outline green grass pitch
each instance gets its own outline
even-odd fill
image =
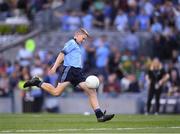
[[[157,115],[159,116],[151,115],[146,116],[144,115],[116,115],[111,121],[103,123],[98,123],[94,115],[85,116],[85,115],[60,114],[0,114],[0,133],[56,133],[180,133],[180,115]]]

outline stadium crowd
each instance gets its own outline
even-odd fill
[[[178,0],[122,0],[106,1],[98,0],[94,1],[90,0],[83,0],[81,4],[81,10],[70,10],[68,9],[63,12],[56,11],[56,5],[61,6],[67,2],[65,1],[49,0],[12,0],[11,1],[0,0],[0,20],[5,20],[5,18],[12,15],[13,9],[20,9],[26,14],[24,14],[32,23],[37,13],[49,8],[53,10],[53,15],[60,19],[60,26],[62,31],[73,31],[80,27],[84,27],[88,30],[101,30],[125,32],[130,32],[123,40],[123,48],[119,48],[115,45],[112,45],[105,34],[99,37],[94,37],[88,40],[82,49],[84,65],[84,71],[86,75],[90,74],[94,74],[98,76],[101,82],[98,92],[100,94],[107,93],[108,96],[115,97],[125,92],[130,92],[139,93],[147,89],[147,83],[145,79],[145,76],[153,58],[156,57],[161,60],[166,71],[170,76],[169,80],[164,86],[164,93],[169,96],[180,96],[180,38],[180,5]],[[57,81],[58,74],[61,70],[61,67],[56,75],[48,75],[48,71],[52,65],[56,57],[56,55],[51,51],[29,51],[23,44],[17,54],[16,61],[12,63],[6,60],[6,56],[0,55],[0,96],[11,96],[14,89],[20,88],[19,89],[23,90],[23,96],[25,100],[35,99],[37,101],[34,112],[40,110],[38,105],[42,105],[42,98],[50,95],[37,88],[28,90],[21,88],[24,82],[33,76],[38,75],[47,82],[49,82],[55,85]],[[140,55],[139,48],[141,43],[139,38],[136,36],[136,32],[151,32],[153,43],[151,47],[153,53],[150,55]],[[81,92],[78,88],[69,87],[64,94],[74,92]]]
[[[179,87],[179,73],[180,66],[179,53],[178,48],[171,48],[173,44],[177,43],[178,40],[170,40],[166,41],[163,37],[155,36],[153,46],[153,55],[151,56],[138,55],[139,52],[138,49],[134,52],[127,48],[121,51],[115,45],[111,45],[108,41],[106,35],[103,35],[95,39],[91,39],[82,47],[84,66],[84,71],[86,75],[91,74],[98,75],[100,80],[101,80],[101,84],[98,90],[99,93],[107,92],[115,96],[123,92],[140,92],[146,87],[145,76],[146,72],[148,69],[152,59],[151,57],[158,57],[163,63],[164,67],[169,74],[176,78],[176,86]],[[48,75],[48,71],[52,65],[56,57],[52,51],[30,51],[25,47],[21,47],[17,55],[15,63],[8,62],[1,54],[0,61],[0,72],[1,76],[0,79],[0,83],[1,95],[8,95],[10,89],[14,89],[16,87],[22,88],[21,82],[29,79],[33,76],[37,75],[49,82],[56,84],[57,75],[51,76]],[[171,80],[175,78],[170,78],[171,87],[172,85]],[[179,88],[176,92],[178,93]],[[79,90],[74,89],[78,92]],[[168,47],[170,48],[163,48]]]
[[[99,0],[93,1],[89,0],[84,0],[81,4],[81,11],[68,10],[64,13],[60,15],[62,29],[67,30],[73,30],[80,26],[82,26],[87,29],[91,29],[94,28],[98,29],[115,30],[122,32],[132,29],[140,31],[150,31],[154,33],[160,33],[167,34],[167,32],[173,32],[174,28],[179,30],[179,1],[175,0],[171,1],[172,0],[125,0],[103,1]]]
[[[89,30],[94,28],[95,29],[117,30],[123,32],[132,29],[139,31],[150,31],[154,33],[161,33],[165,34],[170,33],[174,31],[174,29],[180,30],[180,8],[178,0],[111,0],[86,0],[78,1],[72,5],[68,0],[0,0],[0,18],[1,22],[6,22],[11,17],[18,18],[19,16],[20,21],[27,21],[26,19],[28,18],[30,22],[37,21],[38,17],[39,19],[38,13],[41,12],[47,13],[46,14],[43,19],[39,23],[46,23],[45,21],[53,22],[52,16],[55,16],[59,18],[62,29],[66,31],[71,31],[76,29],[81,26]],[[74,8],[76,4],[79,5],[78,9]],[[49,15],[47,11],[52,11],[53,13]],[[70,6],[65,6],[67,4]]]

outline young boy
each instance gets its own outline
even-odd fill
[[[69,40],[65,45],[61,52],[59,54],[54,64],[49,73],[54,74],[55,73],[57,68],[63,63],[63,67],[64,67],[60,82],[58,83],[57,87],[55,87],[48,83],[46,83],[42,81],[37,77],[35,77],[28,81],[24,84],[24,88],[32,86],[36,86],[39,87],[53,95],[56,96],[60,95],[64,90],[65,88],[71,84],[74,86],[78,86],[77,85],[87,93],[91,106],[93,109],[97,118],[98,123],[99,122],[104,122],[110,120],[114,117],[114,114],[109,115],[105,115],[105,111],[104,113],[101,111],[97,97],[96,89],[90,89],[86,86],[85,79],[85,78],[82,72],[82,56],[80,46],[85,39],[89,36],[88,32],[84,29],[82,28],[75,32],[74,39]]]

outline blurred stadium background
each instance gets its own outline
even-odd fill
[[[59,97],[53,97],[40,89],[34,88],[27,90],[22,88],[23,83],[36,74],[46,81],[55,85],[58,75],[49,76],[48,71],[52,65],[57,55],[67,40],[73,37],[73,32],[80,27],[86,28],[92,36],[84,45],[83,51],[84,71],[87,77],[90,74],[94,74],[99,77],[101,84],[97,91],[102,107],[111,113],[126,114],[143,114],[146,108],[147,94],[147,84],[145,76],[153,57],[158,57],[166,70],[170,75],[170,79],[164,86],[162,95],[160,101],[160,113],[168,113],[175,114],[180,113],[180,46],[180,0],[78,0],[74,1],[70,0],[0,0],[0,113],[35,113],[39,112],[62,113],[83,113],[88,114],[93,112],[88,105],[87,97],[77,88],[68,87],[64,93]],[[179,87],[177,91],[171,92],[173,86]]]

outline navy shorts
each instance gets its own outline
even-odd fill
[[[72,82],[70,83],[74,86],[77,86],[80,82],[84,82],[85,80],[85,78],[81,68],[77,68],[70,66],[65,66],[64,65],[63,70],[61,74],[58,79],[59,82],[63,82],[67,81]]]

